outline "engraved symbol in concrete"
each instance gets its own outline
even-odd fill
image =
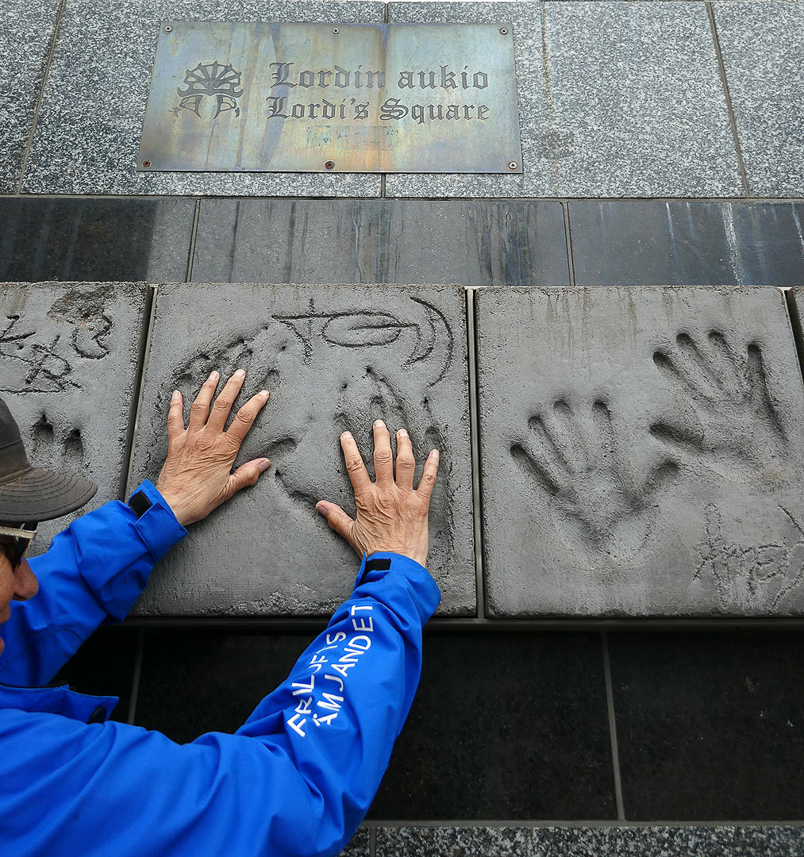
[[[696,550],[700,559],[693,577],[696,581],[709,578],[713,581],[719,602],[723,608],[734,609],[735,605],[744,608],[755,608],[758,604],[775,611],[786,595],[799,586],[804,578],[804,529],[792,514],[782,506],[777,507],[785,518],[781,542],[757,545],[745,545],[726,540],[723,534],[722,514],[717,505],[710,503],[704,509],[705,533]]]
[[[46,412],[42,412],[39,418],[34,424],[30,433],[32,440],[31,459],[38,462],[47,462],[50,467],[55,467],[71,473],[82,473],[81,469],[86,464],[83,441],[80,429],[74,426],[66,427],[55,426]]]
[[[389,345],[395,342],[405,329],[415,333],[416,345],[413,351],[406,359],[404,365],[411,366],[433,358],[441,363],[437,376],[428,382],[428,386],[437,383],[446,374],[452,358],[453,335],[442,313],[427,302],[416,298],[410,300],[424,309],[424,318],[416,321],[402,320],[386,312],[358,312],[327,314],[310,313],[297,316],[276,316],[277,320],[289,327],[303,344],[305,362],[309,363],[312,357],[314,341],[321,339],[332,345],[350,348],[360,348]],[[437,354],[437,345],[442,350]]]
[[[534,415],[529,419],[530,437],[511,446],[511,455],[540,487],[550,495],[550,510],[554,523],[564,542],[579,554],[588,565],[595,566],[602,560],[622,560],[635,556],[641,549],[651,531],[657,511],[654,496],[675,478],[679,467],[671,460],[664,461],[645,477],[636,476],[620,441],[608,404],[596,399],[588,413],[577,413],[565,399],[557,399],[548,413]]]
[[[0,323],[0,357],[11,361],[0,382],[0,391],[23,394],[60,392],[72,389],[81,390],[82,386],[74,377],[74,363],[76,359],[101,360],[110,353],[106,340],[114,325],[105,311],[105,298],[102,290],[83,292],[72,290],[55,301],[47,312],[49,319],[56,322],[60,330],[54,334],[52,324],[36,325],[34,321],[16,314],[8,314]]]
[[[681,397],[684,416],[674,423],[655,423],[650,430],[653,436],[675,451],[696,461],[727,478],[750,479],[761,475],[770,476],[786,451],[788,440],[779,415],[769,393],[768,380],[761,349],[757,343],[751,341],[742,353],[736,350],[718,330],[710,330],[705,342],[697,342],[685,333],[678,334],[673,352],[656,351],[653,356],[655,365]]]
[[[210,63],[200,63],[193,69],[187,69],[184,81],[186,89],[177,88],[181,101],[175,112],[177,116],[180,109],[188,109],[201,119],[200,106],[205,97],[215,97],[216,102],[215,119],[223,112],[234,111],[236,117],[240,115],[240,109],[236,99],[243,95],[243,90],[238,88],[241,83],[241,72],[235,70],[231,64],[223,64],[217,61]]]

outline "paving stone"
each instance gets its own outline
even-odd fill
[[[326,196],[379,196],[382,182],[379,175],[271,173],[140,173],[135,170],[160,24],[164,20],[285,21],[356,22],[381,23],[384,19],[384,3],[376,2],[327,3],[242,0],[201,0],[190,5],[182,0],[139,0],[118,4],[98,4],[92,0],[68,0],[45,93],[23,188],[31,193]]]
[[[403,730],[395,744],[388,769],[368,817],[378,820],[613,818],[616,811],[600,634],[572,633],[459,633],[454,629],[449,633],[426,633],[422,674],[417,694]],[[445,717],[445,700],[452,701]]]
[[[799,679],[804,640],[800,631],[728,633],[611,634],[608,639],[625,816],[630,820],[680,819],[687,820],[783,820],[800,818],[804,792],[804,689]]]
[[[714,3],[717,30],[750,191],[753,195],[772,197],[798,197],[804,195],[804,136],[800,120],[804,107],[804,72],[801,65],[801,45],[804,38],[804,6],[795,2],[734,2]]]
[[[466,197],[576,196],[580,197],[731,196],[742,195],[737,159],[707,13],[704,3],[576,2],[516,3],[390,3],[390,22],[505,22],[513,25],[524,173],[518,176],[432,175],[388,175],[386,183],[387,196]]]
[[[462,201],[376,200],[226,200],[202,201],[191,279],[203,282],[250,282],[257,281],[314,283],[328,280],[349,283],[460,283],[466,286],[497,285],[569,285],[563,210],[560,203]]]
[[[564,857],[622,857],[627,854],[636,857],[720,857],[725,854],[738,854],[742,857],[787,857],[800,853],[804,842],[804,829],[797,827],[656,827],[571,828],[567,827],[505,828],[477,827],[455,828],[386,828],[377,831],[377,857],[488,857]]]
[[[126,474],[129,437],[133,421],[139,357],[146,325],[147,287],[131,283],[31,284],[0,284],[0,393],[17,422],[30,460],[40,467],[51,467],[88,477],[100,485],[96,497],[79,512],[41,525],[32,547],[33,554],[44,552],[51,538],[78,515],[111,499],[122,498]]]
[[[633,202],[571,202],[569,209],[575,279],[576,285],[695,285],[714,284],[794,286],[804,282],[804,241],[802,234],[803,206],[789,203],[716,203],[643,201]]]
[[[192,200],[108,199],[48,199],[12,198],[0,200],[0,280],[35,282],[49,280],[80,281],[184,281],[186,275],[195,205]]]
[[[271,401],[244,445],[240,460],[266,455],[273,461],[257,487],[242,493],[200,525],[172,552],[139,604],[141,614],[300,614],[328,612],[350,593],[358,565],[356,557],[314,510],[314,502],[325,497],[349,508],[353,505],[337,438],[346,427],[353,431],[364,456],[371,454],[371,421],[382,416],[393,431],[406,424],[421,462],[427,447],[442,450],[442,470],[433,500],[430,569],[443,592],[442,612],[462,614],[475,612],[473,541],[464,294],[459,287],[414,288],[325,286],[180,284],[158,289],[134,459],[134,475],[156,478],[166,451],[164,424],[171,389],[182,389],[187,406],[210,371],[218,368],[226,378],[237,366],[247,370],[246,397],[265,387],[272,391]]]
[[[623,616],[780,616],[804,613],[804,511],[800,489],[804,467],[799,425],[804,416],[804,391],[782,291],[772,288],[633,288],[478,291],[478,366],[487,609],[494,615]]]
[[[0,193],[10,193],[16,190],[25,149],[32,129],[36,104],[42,86],[60,0],[10,0],[0,7],[0,57],[5,73],[0,99]]]

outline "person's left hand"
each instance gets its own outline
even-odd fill
[[[168,453],[156,486],[180,523],[185,526],[200,520],[244,487],[254,485],[270,463],[267,458],[254,459],[242,465],[232,474],[231,469],[243,440],[270,396],[266,389],[252,397],[236,414],[228,430],[224,428],[234,402],[245,380],[245,372],[238,370],[229,379],[210,411],[210,405],[220,377],[218,372],[212,372],[192,404],[188,426],[184,427],[182,395],[179,391],[173,391],[168,417]]]

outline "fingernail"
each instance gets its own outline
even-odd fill
[[[326,518],[327,516],[327,510],[326,506],[323,505],[319,503],[320,504],[316,504],[316,510]]]
[[[258,464],[261,472],[264,472],[270,465],[270,460],[266,458],[259,461]]]
[[[352,437],[351,432],[347,431],[346,431],[342,433],[341,438],[342,440],[346,440],[351,438]]]
[[[178,390],[174,390],[172,393],[172,399],[173,401],[177,400],[179,396],[179,392]]]
[[[239,378],[244,377],[245,377],[245,371],[241,369],[237,369],[234,374],[234,376]]]
[[[264,396],[262,397],[268,398],[270,395],[269,391],[265,390],[261,390],[259,395]]]
[[[217,380],[219,376],[218,372],[213,370],[210,374],[208,380]]]
[[[440,456],[440,455],[439,451],[434,449],[430,453],[433,458],[433,459],[438,460]]]
[[[408,432],[404,429],[399,429],[397,433],[399,436],[406,437],[408,436]]]
[[[374,427],[379,428],[384,428],[385,424],[383,420],[377,419],[374,423]]]

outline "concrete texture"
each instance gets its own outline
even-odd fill
[[[382,416],[393,431],[407,425],[420,461],[431,447],[442,449],[442,464],[431,516],[431,570],[443,593],[442,613],[475,613],[475,594],[464,295],[460,287],[422,288],[190,284],[159,287],[134,453],[134,479],[157,476],[167,448],[163,427],[171,389],[179,387],[188,406],[210,371],[217,368],[226,377],[240,366],[248,372],[244,398],[266,387],[272,398],[243,446],[240,461],[267,454],[273,463],[256,488],[242,493],[195,528],[190,537],[172,551],[139,604],[138,613],[220,615],[327,613],[350,593],[359,561],[314,510],[314,502],[323,498],[354,508],[337,438],[344,429],[352,429],[364,457],[371,454],[371,421]]]
[[[380,200],[204,200],[201,206],[191,279],[202,282],[249,282],[258,281],[308,283],[331,281],[347,283],[460,283],[466,286],[497,285],[570,285],[562,205],[556,202],[523,202]]]
[[[732,133],[706,8],[703,3],[578,2],[518,3],[390,3],[390,22],[496,22],[513,24],[524,172],[521,176],[388,175],[386,189],[388,196],[465,197],[577,196],[583,197],[658,196],[700,197],[741,195],[742,191]]]
[[[19,177],[23,156],[32,128],[36,104],[42,85],[60,0],[11,0],[0,7],[0,60],[5,71],[0,96],[0,193],[15,192]]]
[[[100,485],[97,495],[81,512],[113,499],[122,498],[135,402],[139,356],[144,336],[148,287],[127,283],[54,284],[0,284],[0,396],[6,401],[20,429],[29,459],[38,466],[61,469],[91,478]],[[45,551],[53,535],[65,527],[76,514],[42,524],[33,545],[33,554]]]
[[[798,425],[804,417],[804,388],[782,292],[773,288],[733,289],[712,287],[551,290],[481,290],[478,294],[480,422],[487,605],[491,615],[626,616],[724,616],[801,615],[804,610],[804,508],[801,492],[804,458]]]
[[[178,0],[135,0],[120,4],[98,4],[92,0],[68,0],[45,93],[23,189],[32,193],[323,196],[379,196],[382,179],[377,175],[174,173],[137,173],[135,169],[160,23],[164,20],[176,20],[368,22],[383,22],[385,5],[379,2],[328,3],[242,0],[203,0],[191,4]]]
[[[787,857],[800,853],[804,845],[804,829],[795,827],[666,827],[649,827],[574,828],[566,827],[506,828],[477,827],[455,828],[398,828],[380,829],[377,833],[377,857],[479,857],[493,854],[497,857],[631,857],[720,857],[726,853],[743,857]]]
[[[804,132],[800,117],[804,111],[804,73],[801,62],[801,45],[804,38],[804,5],[794,2],[738,2],[731,0],[714,4],[716,25],[751,195],[774,197],[799,197],[804,195]]]

